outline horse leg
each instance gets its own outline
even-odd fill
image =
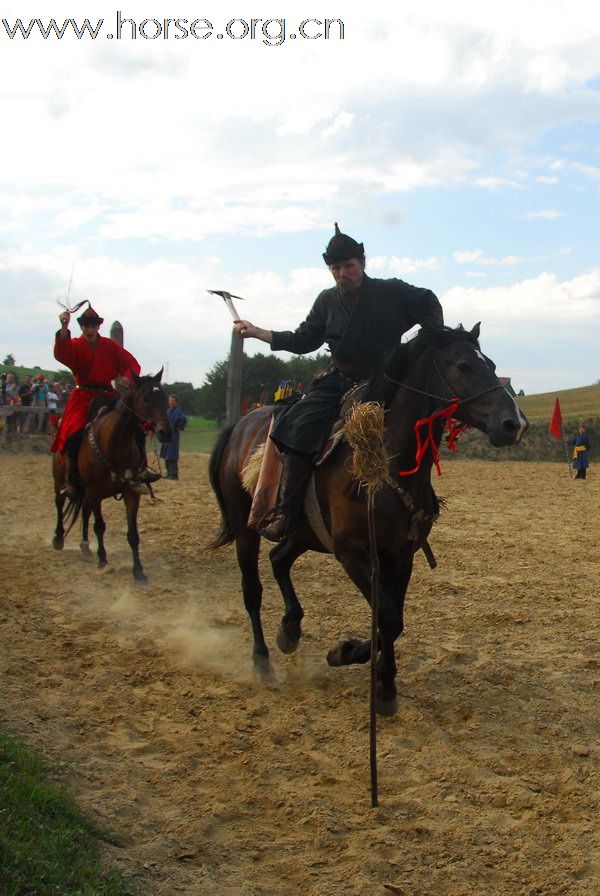
[[[127,538],[133,557],[133,576],[137,583],[147,583],[147,577],[144,573],[139,554],[139,535],[137,527],[137,517],[140,500],[140,495],[128,488],[124,494],[123,499],[125,504],[127,521]]]
[[[258,570],[258,559],[260,547],[260,534],[246,528],[242,533],[236,535],[235,540],[237,559],[242,575],[242,587],[244,604],[251,623],[253,638],[253,650],[252,655],[255,669],[260,678],[265,680],[272,676],[272,671],[269,659],[269,651],[264,636],[260,612],[261,610],[263,589]]]
[[[85,500],[82,507],[82,531],[80,545],[80,549],[84,560],[87,561],[91,560],[92,556],[89,546],[89,540],[88,536],[89,526],[89,521],[91,513],[90,505]]]
[[[55,496],[55,505],[57,513],[57,524],[52,541],[52,545],[55,550],[62,550],[64,546],[64,534],[65,532],[63,522],[63,509],[66,498],[66,494],[58,492]]]
[[[94,530],[97,540],[97,544],[98,568],[104,568],[107,564],[107,557],[104,545],[104,535],[106,527],[102,514],[100,501],[96,501],[91,506],[91,511],[94,516]]]
[[[411,552],[389,566],[384,565],[380,570],[380,586],[378,606],[378,644],[380,652],[377,667],[377,712],[381,715],[393,715],[397,710],[397,691],[395,681],[397,669],[395,659],[395,642],[403,630],[403,611],[404,599],[412,572],[413,556]],[[336,666],[369,662],[371,655],[371,642],[349,639],[338,644],[326,655],[329,665]],[[371,564],[369,555],[353,552],[338,558],[352,580],[371,605]]]
[[[283,654],[290,654],[296,651],[302,634],[301,624],[304,614],[303,609],[297,597],[290,575],[291,568],[296,559],[305,552],[305,548],[300,547],[292,541],[285,539],[271,550],[269,556],[273,573],[281,591],[284,600],[285,610],[277,635],[277,645]]]
[[[391,568],[381,567],[382,582],[378,618],[378,624],[381,647],[377,668],[377,712],[381,715],[387,716],[396,714],[398,706],[396,682],[397,667],[395,657],[395,642],[404,630],[403,612],[405,596],[412,573],[413,563],[412,548],[404,556],[395,562]]]
[[[336,556],[348,575],[370,604],[371,600],[371,564],[369,552],[361,552],[357,547],[354,551],[342,552],[337,552]],[[335,667],[356,664],[364,664],[370,661],[371,653],[371,641],[352,638],[337,643],[334,647],[329,650],[326,658],[329,665]],[[381,645],[381,639],[378,635],[379,648]]]

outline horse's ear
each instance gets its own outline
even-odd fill
[[[481,322],[477,322],[479,323],[475,324],[470,333],[470,335],[474,340],[478,340],[480,335],[480,330]]]
[[[131,372],[132,376],[132,380],[133,384],[137,386],[138,383],[141,377],[136,374],[133,370]]]
[[[164,365],[157,374],[153,377],[153,381],[157,384],[160,384],[162,376],[164,369]]]

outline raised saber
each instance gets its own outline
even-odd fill
[[[74,273],[75,261],[73,261],[72,266],[71,273],[67,290],[65,294],[65,300],[66,304],[64,304],[58,300],[57,301],[59,305],[67,311],[71,311],[69,306],[69,302]]]
[[[234,298],[244,300],[243,297],[235,295],[223,290],[213,290],[209,289],[208,292],[219,296],[223,299],[233,318],[234,322],[241,320],[241,318],[234,305],[232,299]]]

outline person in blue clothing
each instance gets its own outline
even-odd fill
[[[178,480],[178,465],[180,441],[180,432],[184,430],[187,423],[187,418],[178,406],[178,400],[176,394],[171,394],[168,399],[169,407],[167,414],[173,433],[170,441],[162,444],[160,454],[161,458],[165,460],[167,471],[167,479],[174,480]]]
[[[589,465],[589,461],[588,457],[591,446],[590,441],[583,424],[580,424],[577,432],[570,441],[569,445],[573,447],[573,455],[572,466],[576,473],[575,479],[585,479]]]

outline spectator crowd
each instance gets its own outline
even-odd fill
[[[7,432],[55,435],[58,425],[59,419],[73,387],[65,378],[50,382],[42,372],[34,377],[26,374],[21,383],[14,372],[1,374],[1,405],[37,409],[44,407],[45,413],[18,411],[5,417]]]

